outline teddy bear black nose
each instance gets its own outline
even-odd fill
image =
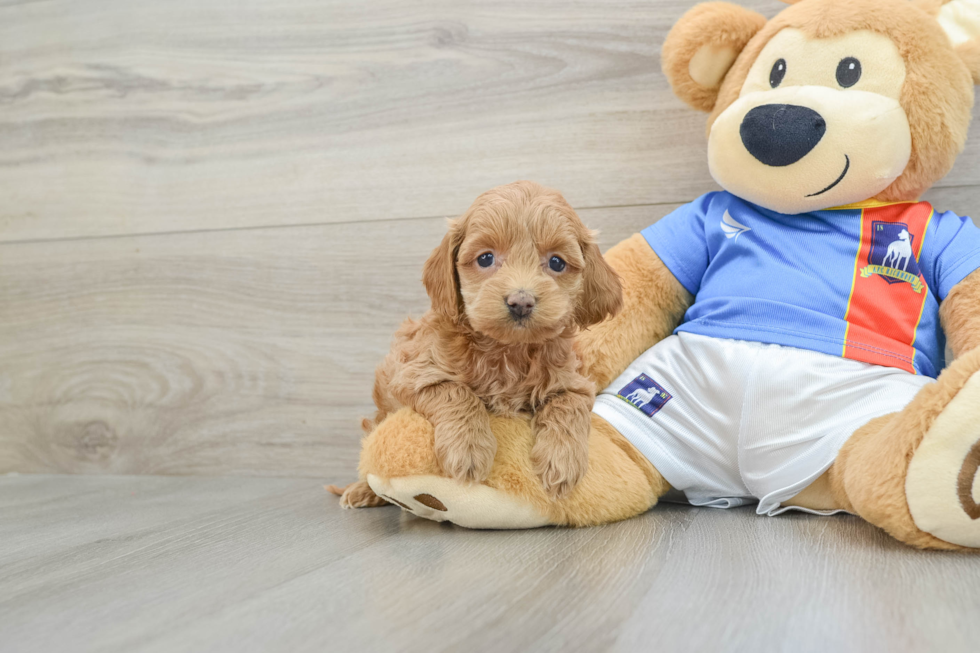
[[[826,132],[826,122],[819,113],[807,107],[783,104],[769,104],[756,107],[747,113],[740,126],[741,140],[748,151],[763,164],[776,167],[790,165],[800,160],[814,148]]]

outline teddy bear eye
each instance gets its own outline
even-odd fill
[[[860,79],[862,72],[861,64],[859,60],[853,57],[847,57],[840,61],[836,73],[836,79],[841,87],[848,88],[856,84]]]
[[[769,80],[771,88],[775,88],[779,86],[786,74],[787,66],[784,59],[779,59],[774,64],[771,70]]]
[[[557,256],[552,256],[549,261],[549,266],[552,271],[561,273],[560,272],[564,271],[566,264],[564,260]]]
[[[482,268],[486,268],[492,266],[494,263],[494,257],[493,253],[489,252],[485,252],[477,257],[477,261],[478,265]]]

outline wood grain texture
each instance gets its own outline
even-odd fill
[[[0,333],[0,472],[296,475],[351,479],[357,459],[360,417],[370,413],[371,376],[400,320],[428,305],[418,280],[422,262],[444,232],[443,216],[461,214],[477,194],[498,183],[531,177],[561,189],[609,246],[713,186],[705,164],[703,118],[673,98],[659,69],[659,47],[667,30],[692,0],[615,0],[607,3],[515,2],[284,0],[269,2],[111,0],[0,2]],[[930,196],[937,205],[964,213],[980,211],[980,141],[975,133],[956,169]],[[772,15],[781,5],[768,0],[742,3]]]
[[[756,516],[749,509],[717,510],[665,505],[627,522],[592,529],[546,529],[512,532],[471,531],[417,519],[393,507],[343,512],[315,481],[299,479],[234,479],[53,476],[0,479],[0,651],[347,651],[633,651],[666,650],[846,652],[975,651],[980,632],[980,571],[974,556],[909,550],[854,516]]]
[[[429,303],[420,282],[422,263],[444,234],[445,220],[429,219],[0,245],[0,472],[323,475],[335,480],[353,479],[359,447],[359,419],[374,412],[370,397],[374,370],[387,351],[392,334],[404,316],[423,313]],[[582,211],[586,223],[601,229],[603,244],[608,246],[645,227],[674,207],[664,206]]]
[[[522,177],[565,188],[578,206],[599,206],[680,201],[711,187],[703,154],[703,119],[671,97],[659,68],[659,47],[672,21],[691,4],[683,0],[617,0],[605,3],[436,1],[409,4],[392,0],[283,0],[275,2],[112,0],[86,2],[53,0],[5,5],[0,26],[0,184],[0,240],[17,240],[451,215],[485,189]],[[756,0],[749,3],[776,9],[775,3]]]
[[[290,224],[310,224],[449,215],[488,187],[527,177],[565,190],[574,206],[585,207],[682,202],[713,188],[705,157],[704,117],[673,97],[660,70],[659,49],[671,24],[694,3],[690,0],[616,0],[602,3],[447,0],[407,3],[396,0],[283,0],[268,2],[117,0],[51,0],[3,5],[0,31],[0,240],[23,240]],[[980,130],[975,129],[959,165],[941,185],[975,184],[980,166]],[[772,16],[781,6],[772,0],[744,0],[740,3]]]

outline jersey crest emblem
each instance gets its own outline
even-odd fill
[[[890,284],[909,283],[916,294],[921,294],[924,287],[918,263],[914,254],[913,243],[915,236],[910,233],[907,224],[898,222],[873,221],[871,246],[868,258],[868,265],[860,270],[861,278],[868,278],[876,274]]]
[[[736,243],[739,236],[744,233],[752,229],[740,223],[733,218],[726,208],[720,225],[727,239],[734,239]]]
[[[672,398],[671,394],[647,375],[641,374],[619,391],[617,396],[635,407],[648,416],[651,417],[661,410]]]

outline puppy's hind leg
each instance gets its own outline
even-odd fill
[[[397,358],[393,358],[390,353],[376,370],[372,396],[377,410],[373,418],[362,418],[361,427],[365,435],[369,435],[388,415],[397,411],[402,406],[392,394],[391,385],[392,367],[397,365]]]
[[[327,486],[326,489],[333,494],[340,496],[340,506],[346,509],[354,508],[377,507],[383,506],[389,504],[386,500],[375,494],[366,481],[358,481],[342,488],[332,485]]]

